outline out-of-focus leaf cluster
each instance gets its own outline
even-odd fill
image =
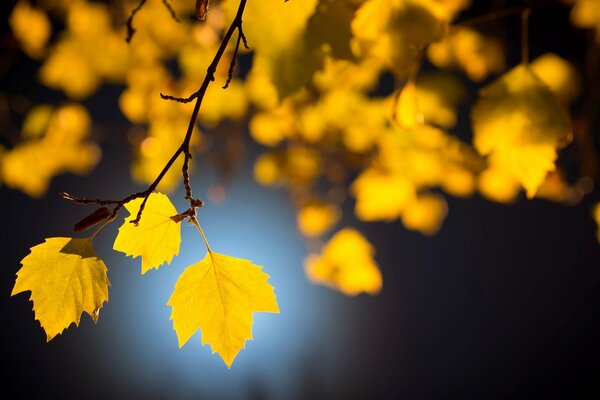
[[[345,227],[324,244],[320,239],[348,216],[341,215],[345,205],[354,205],[354,217],[362,221],[400,221],[406,228],[429,236],[439,231],[448,212],[446,196],[469,197],[477,193],[496,202],[511,203],[524,191],[527,196],[573,203],[589,190],[569,184],[556,163],[561,149],[568,145],[573,135],[569,108],[581,93],[581,79],[575,67],[557,54],[548,53],[528,63],[507,67],[505,52],[506,39],[456,22],[461,12],[471,8],[471,0],[307,0],[299,1],[248,1],[242,25],[252,51],[251,67],[244,79],[234,78],[226,91],[217,83],[226,81],[234,44],[227,51],[205,96],[196,129],[217,127],[222,121],[248,118],[250,137],[267,149],[255,161],[254,176],[261,185],[286,188],[297,208],[298,228],[313,253],[306,262],[306,272],[313,281],[327,284],[349,295],[379,292],[382,283],[372,247],[358,231]],[[9,19],[11,27],[25,54],[41,61],[39,79],[44,85],[62,91],[72,100],[84,100],[105,83],[123,85],[118,106],[135,128],[128,136],[136,151],[131,173],[138,181],[152,182],[181,142],[189,121],[192,105],[163,101],[159,92],[185,97],[196,91],[219,45],[222,32],[237,10],[239,0],[223,0],[212,5],[206,21],[195,21],[193,2],[174,0],[172,4],[180,22],[172,19],[161,0],[148,0],[132,22],[136,32],[130,44],[126,44],[124,22],[138,2],[132,0],[117,8],[86,0],[72,1],[44,0],[36,8],[20,0]],[[39,179],[32,179],[27,157],[54,158],[44,143],[53,140],[56,109],[34,108],[27,117],[22,133],[23,143],[1,153],[2,181],[35,196],[43,194],[51,176],[63,171],[85,172],[98,160],[81,133],[72,145],[86,146],[88,158],[78,163],[61,154],[63,164],[40,168]],[[575,0],[570,16],[574,26],[600,31],[600,7],[595,0]],[[470,112],[472,132],[459,132],[461,110],[470,98],[477,98]],[[172,191],[180,180],[180,165],[176,163],[161,182],[160,190]],[[207,150],[211,139],[197,131],[191,144],[194,151]],[[52,36],[48,13],[65,21],[65,29]],[[381,91],[381,81],[394,80],[394,90]],[[475,84],[483,85],[478,94],[467,89]]]

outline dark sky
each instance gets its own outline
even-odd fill
[[[180,351],[165,304],[175,281],[185,266],[201,258],[198,238],[187,228],[183,230],[185,250],[173,265],[140,277],[138,262],[111,251],[117,224],[101,233],[94,247],[109,267],[110,297],[95,328],[87,316],[77,330],[73,327],[47,344],[25,294],[10,298],[16,272],[28,249],[49,236],[70,236],[70,226],[86,214],[86,210],[61,200],[58,191],[117,198],[138,189],[128,178],[131,155],[124,138],[128,126],[114,103],[120,88],[103,89],[86,103],[108,139],[102,143],[104,155],[99,167],[87,177],[65,176],[55,179],[46,197],[37,201],[0,186],[0,243],[2,247],[0,286],[1,339],[0,344],[0,394],[7,398],[148,398],[331,399],[550,398],[595,398],[600,396],[600,261],[600,251],[590,207],[600,199],[598,188],[577,207],[524,199],[513,205],[494,204],[477,197],[467,200],[449,198],[449,215],[440,233],[431,239],[406,230],[400,223],[359,223],[350,218],[343,222],[360,229],[374,244],[385,283],[381,295],[351,298],[305,281],[301,263],[306,251],[294,228],[294,213],[284,193],[260,187],[251,180],[252,161],[260,149],[252,145],[232,182],[227,202],[201,209],[200,220],[216,248],[235,256],[249,258],[262,265],[271,276],[283,313],[255,317],[255,341],[249,342],[230,370],[195,337]],[[549,7],[532,16],[532,57],[552,50],[578,64],[584,61],[583,35],[569,29],[563,8]],[[39,88],[31,77],[35,67],[22,56],[0,81],[2,93],[58,103],[63,99]],[[192,183],[202,197],[216,173],[201,159]],[[518,23],[501,24],[513,44],[518,42]],[[518,59],[519,46],[510,46],[510,61]],[[177,204],[183,209],[180,191]]]

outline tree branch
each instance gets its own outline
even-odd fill
[[[190,203],[190,208],[177,216],[173,216],[174,220],[181,220],[188,217],[193,218],[196,214],[195,210],[203,205],[202,200],[193,198],[192,188],[190,183],[189,166],[189,161],[192,157],[190,150],[190,144],[196,122],[205,93],[211,82],[215,80],[214,75],[218,65],[224,54],[234,32],[238,29],[242,42],[246,42],[242,32],[242,18],[247,0],[240,0],[236,15],[224,36],[218,49],[209,67],[199,90],[189,97],[189,101],[196,100],[190,119],[184,140],[168,161],[157,177],[146,190],[132,194],[120,200],[87,199],[76,197],[64,192],[60,193],[63,198],[78,204],[116,205],[111,213],[113,218],[124,205],[135,199],[144,198],[135,219],[130,222],[137,225],[141,219],[144,208],[151,193],[155,191],[157,187],[179,156],[183,153],[184,159],[182,170],[183,181],[186,193],[185,197]],[[146,0],[142,0],[128,20],[129,28],[134,15],[142,7]],[[171,99],[172,96],[161,95],[161,97]]]

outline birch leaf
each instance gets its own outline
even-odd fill
[[[481,155],[490,155],[490,163],[501,165],[517,179],[526,190],[529,198],[533,197],[542,183],[547,173],[555,169],[556,151],[567,144],[571,137],[571,123],[566,112],[550,89],[525,65],[519,65],[488,86],[481,90],[479,99],[472,110],[472,117],[474,136],[474,145]]]
[[[135,199],[124,206],[130,214],[124,221],[114,242],[113,249],[124,253],[128,256],[136,257],[140,256],[142,260],[141,273],[145,274],[149,269],[158,269],[165,261],[168,265],[174,256],[178,254],[181,240],[180,227],[179,223],[172,220],[171,216],[177,215],[177,211],[167,196],[161,193],[152,193],[149,197],[138,225],[136,226],[129,222],[136,218],[142,199]]]
[[[265,312],[280,313],[272,286],[267,281],[269,276],[261,271],[261,267],[248,260],[223,255],[209,250],[203,260],[186,268],[176,283],[175,288],[167,304],[172,307],[171,319],[181,348],[199,328],[202,332],[202,344],[210,344],[213,353],[217,351],[229,369],[240,350],[244,348],[246,340],[252,339],[252,316],[254,312]]]
[[[107,269],[102,260],[98,258],[92,247],[92,238],[79,239],[64,237],[46,238],[44,243],[31,247],[31,253],[21,261],[22,267],[17,273],[17,279],[11,294],[13,296],[22,292],[31,291],[30,299],[33,303],[35,318],[40,321],[42,327],[46,333],[48,341],[60,334],[73,323],[78,326],[82,312],[87,312],[96,323],[104,302],[108,301],[108,288],[110,284],[107,275]]]

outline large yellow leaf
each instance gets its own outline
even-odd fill
[[[220,254],[209,251],[203,260],[188,267],[179,278],[167,305],[172,307],[171,319],[181,348],[199,328],[202,332],[202,344],[210,344],[213,351],[218,353],[229,368],[240,350],[245,347],[245,341],[252,338],[252,313],[257,312],[265,312],[280,313],[272,286],[266,280],[270,277],[260,270],[263,268],[249,261]]]
[[[104,302],[108,301],[108,291],[109,281],[107,277],[107,269],[102,260],[98,258],[93,249],[91,238],[78,239],[63,237],[47,238],[45,242],[31,248],[31,253],[22,260],[22,268],[18,271],[16,282],[11,295],[15,295],[22,292],[31,291],[30,301],[32,300],[35,317],[41,324],[47,335],[47,340],[50,340],[74,323],[78,326],[82,312],[87,312],[96,323]]]
[[[114,242],[113,249],[124,253],[129,256],[136,257],[140,256],[142,260],[142,275],[151,269],[156,269],[165,262],[169,264],[174,256],[178,254],[181,240],[180,227],[179,223],[172,220],[171,217],[177,215],[177,211],[167,196],[161,193],[152,193],[148,199],[138,226],[129,222],[136,218],[142,199],[136,199],[124,205],[130,214],[124,221]]]

